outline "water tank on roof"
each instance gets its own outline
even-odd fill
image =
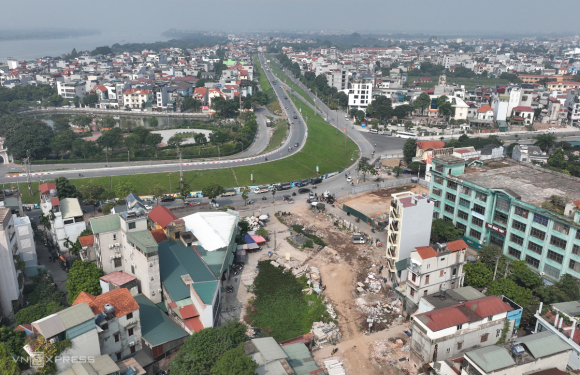
[[[113,306],[109,304],[105,304],[104,309],[105,313],[108,314],[113,314],[114,312],[114,308]]]
[[[54,189],[50,189],[49,193],[51,194],[49,195],[56,195],[56,190]]]

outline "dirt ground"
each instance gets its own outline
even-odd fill
[[[338,199],[337,201],[340,205],[344,204],[372,218],[380,216],[390,211],[390,203],[392,200],[391,194],[407,191],[411,191],[418,194],[424,193],[428,193],[430,189],[428,189],[416,184],[399,186],[389,189],[384,189],[379,191],[365,192],[352,196],[343,197]]]

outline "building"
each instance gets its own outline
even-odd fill
[[[541,150],[540,147],[531,145],[516,145],[512,151],[512,159],[521,162],[526,162],[530,163],[534,161],[542,163],[546,163],[549,157],[549,155]]]
[[[430,181],[431,177],[430,171],[432,166],[432,162],[431,160],[434,156],[438,156],[451,155],[453,152],[453,148],[445,148],[446,144],[441,141],[418,141],[417,144],[416,155],[412,161],[418,162],[422,162],[426,164],[425,179],[426,181]]]
[[[419,302],[417,313],[422,313],[459,304],[465,302],[485,297],[485,294],[482,293],[470,286],[465,286],[453,289],[449,289],[445,291],[438,291],[435,293],[425,296],[421,296]]]
[[[517,106],[512,109],[510,121],[512,122],[516,121],[517,122],[521,122],[526,125],[532,125],[534,118],[534,111],[531,107],[527,106]]]
[[[396,274],[396,263],[403,260],[406,268],[406,260],[414,249],[418,247],[428,245],[430,241],[430,237],[434,203],[431,198],[410,192],[403,192],[392,194],[393,199],[391,202],[386,250],[387,260],[391,274]],[[406,271],[400,276],[402,280],[406,278]]]
[[[123,92],[123,103],[125,108],[141,109],[145,105],[149,102],[149,107],[152,102],[153,96],[153,91],[148,89],[132,88],[134,89],[129,89]]]
[[[18,249],[12,214],[10,208],[0,208],[0,218],[2,225],[0,229],[0,301],[1,315],[10,321],[14,320],[14,307],[20,305],[20,299],[23,286],[23,277],[24,279],[23,269],[17,269],[14,259],[18,254]]]
[[[86,93],[86,85],[85,81],[78,80],[74,81],[66,82],[57,81],[57,90],[59,95],[66,99],[72,100],[76,97],[82,100]]]
[[[530,268],[551,280],[557,280],[565,273],[580,279],[580,202],[578,197],[580,190],[580,179],[525,163],[519,163],[510,159],[487,162],[478,166],[466,167],[467,161],[453,157],[439,157],[433,159],[432,179],[430,187],[430,196],[437,200],[434,206],[434,217],[453,222],[456,227],[464,230],[464,240],[470,245],[477,248],[489,243],[499,246],[508,257],[518,260],[525,260]],[[543,207],[550,207],[553,195],[557,198],[563,213],[559,213]]]
[[[100,285],[102,289],[102,293],[106,293],[113,290],[121,288],[125,288],[130,291],[131,296],[135,296],[140,293],[138,293],[138,281],[136,277],[127,273],[118,271],[113,272],[108,274],[100,277]]]
[[[371,103],[372,99],[372,84],[366,83],[352,83],[349,89],[348,96],[349,100],[348,103],[349,109],[353,109],[366,110],[366,107]]]
[[[580,90],[568,90],[566,99],[564,103],[564,107],[567,108],[567,118],[569,124],[576,127],[580,126]]]
[[[307,375],[322,375],[325,373],[315,362],[312,355],[309,350],[303,342],[290,343],[286,345],[279,345],[273,337],[265,337],[263,338],[254,338],[244,343],[244,348],[245,354],[251,357],[259,366],[256,370],[256,374],[288,375],[286,374]]]
[[[575,370],[580,370],[580,330],[577,328],[580,321],[580,301],[569,301],[560,303],[552,304],[548,309],[544,310],[541,302],[539,308],[535,313],[536,320],[535,332],[548,332],[557,336],[563,341],[573,348],[567,360],[569,367]]]
[[[174,353],[176,353],[189,336],[188,333],[183,330],[174,322],[157,306],[148,298],[141,294],[135,297],[135,300],[139,306],[141,321],[142,347],[144,352],[156,362]]]
[[[510,314],[513,310],[521,316],[521,308],[505,297],[489,296],[419,314],[412,317],[411,330],[412,334],[411,338],[410,361],[418,367],[428,362],[437,361],[456,357],[468,350],[475,348],[489,346],[497,342],[500,338],[509,339],[513,328],[519,324]],[[508,331],[503,333],[506,321],[509,327]]]
[[[25,267],[37,268],[38,263],[36,249],[34,239],[34,234],[29,217],[27,216],[23,216],[19,217],[13,217],[14,226],[20,259],[20,260],[25,262]]]
[[[463,240],[457,240],[444,244],[438,244],[435,249],[430,246],[419,247],[412,251],[407,263],[408,274],[406,286],[406,294],[405,309],[410,314],[416,311],[418,307],[420,298],[438,292],[444,292],[448,290],[462,287],[464,278],[463,266],[465,262],[465,253],[468,246]]]
[[[79,362],[75,363],[69,368],[64,371],[59,373],[59,375],[89,375],[87,374],[96,375],[116,375],[121,373],[120,367],[107,355],[102,355],[95,358],[90,361],[84,362]]]
[[[551,81],[553,82],[548,82],[546,85],[549,90],[567,91],[573,89],[580,89],[580,82],[564,81]]]
[[[127,358],[142,349],[139,307],[129,290],[124,288],[118,288],[97,296],[84,292],[80,293],[73,303],[73,306],[82,303],[86,303],[92,309],[97,327],[100,349],[101,354],[109,355],[115,361],[119,361]]]
[[[326,76],[329,87],[335,87],[339,91],[347,89],[348,83],[348,74],[347,70],[343,69],[331,69],[323,74],[327,75]]]
[[[556,369],[564,372],[567,368],[568,358],[573,348],[563,341],[556,335],[549,332],[540,333],[517,338],[515,342],[504,345],[493,345],[466,352],[464,356],[465,364],[462,370],[462,374],[501,375],[517,375],[535,373],[542,370]]]
[[[33,329],[45,338],[46,341],[56,342],[69,339],[72,345],[60,354],[61,357],[97,357],[101,355],[97,330],[94,313],[87,303],[80,303],[31,323]],[[56,364],[59,372],[71,367],[72,363],[65,361],[58,361]],[[26,345],[24,348],[30,355],[34,350]]]

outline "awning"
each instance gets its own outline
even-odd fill
[[[258,244],[265,243],[266,241],[262,236],[258,235],[252,235],[251,237],[254,241],[254,242]]]
[[[246,234],[243,237],[243,238],[246,244],[255,243],[254,239],[250,235]]]
[[[247,244],[247,249],[250,250],[259,249],[259,248],[258,244],[254,243],[250,243],[252,244]]]
[[[61,255],[60,258],[63,262],[66,262],[67,260],[65,256],[63,255]]]
[[[396,261],[395,267],[398,272],[399,272],[407,268],[407,259],[404,259],[397,262]]]
[[[199,317],[195,317],[190,319],[184,320],[184,324],[189,330],[197,333],[198,332],[205,328],[204,327]]]

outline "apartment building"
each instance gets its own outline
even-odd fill
[[[568,123],[573,126],[577,127],[580,126],[580,100],[579,96],[580,94],[580,90],[568,90],[566,99],[564,103],[564,107],[568,109],[567,115]]]
[[[20,259],[25,262],[25,267],[35,267],[38,265],[36,249],[34,239],[34,234],[29,217],[27,216],[23,216],[21,217],[13,217],[14,226]]]
[[[372,84],[366,83],[351,83],[348,94],[349,102],[348,100],[349,109],[354,109],[365,110],[367,106],[371,103],[372,99]]]
[[[512,259],[525,260],[529,267],[544,277],[556,281],[565,273],[580,279],[580,202],[578,198],[580,190],[580,179],[535,166],[529,163],[519,163],[510,159],[505,159],[467,167],[467,162],[454,156],[433,158],[432,180],[430,187],[430,196],[437,200],[434,205],[433,217],[453,222],[457,228],[464,230],[464,241],[477,249],[491,243],[503,249],[503,253]],[[562,214],[541,206],[545,202],[550,203],[552,196],[556,196],[564,206]]]
[[[505,339],[510,339],[516,322],[512,312],[521,313],[521,307],[505,297],[489,296],[419,314],[412,317],[411,328],[411,335],[410,361],[419,368],[425,363],[454,358],[471,349],[493,345],[501,338],[506,319],[509,327]]]
[[[76,81],[65,82],[57,81],[57,90],[59,95],[66,99],[70,100],[78,96],[81,101],[86,94],[86,85],[85,81],[75,80]]]
[[[347,70],[343,69],[331,69],[323,74],[327,75],[326,76],[329,87],[335,87],[339,91],[347,89],[348,85],[348,74]]]
[[[464,277],[463,266],[465,262],[465,253],[468,246],[463,240],[458,240],[443,244],[439,244],[434,248],[430,246],[419,247],[412,251],[407,261],[408,276],[406,286],[406,294],[405,309],[410,314],[414,313],[418,307],[420,298],[438,292],[444,292],[449,289],[455,289],[463,286]]]
[[[23,284],[23,270],[17,270],[17,265],[14,258],[18,255],[18,249],[12,214],[10,208],[0,208],[0,220],[2,224],[0,228],[0,301],[1,315],[10,321],[14,320],[14,308],[20,304],[20,300]]]
[[[125,108],[141,109],[144,103],[152,102],[153,96],[153,91],[148,89],[132,88],[134,89],[128,89],[123,92],[123,103]]]
[[[76,241],[81,233],[86,229],[86,225],[83,214],[78,198],[65,198],[61,200],[57,197],[56,186],[51,183],[39,184],[39,188],[41,195],[41,208],[44,215],[50,219],[50,227],[49,229],[52,242],[57,245],[61,253],[68,253],[68,248],[65,244]]]
[[[406,262],[406,260],[414,249],[421,246],[425,246],[429,244],[431,230],[434,202],[429,197],[407,191],[407,192],[392,194],[393,199],[390,206],[390,220],[388,228],[388,237],[386,247],[387,262],[391,273],[395,274],[397,271],[396,263],[402,260]],[[406,269],[401,276],[401,280],[406,278]]]

